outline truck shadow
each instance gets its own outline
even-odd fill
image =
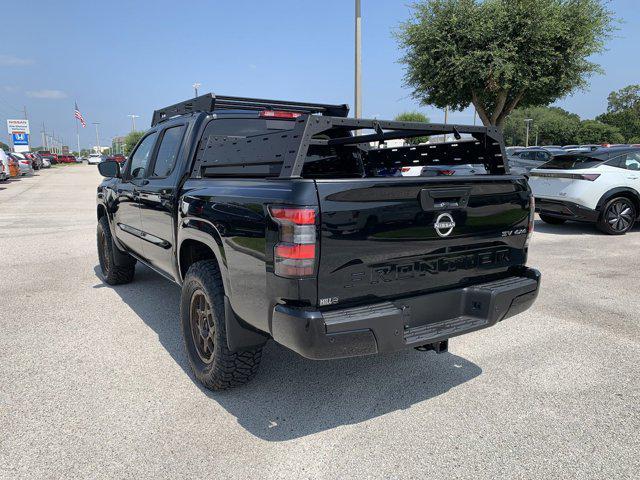
[[[480,375],[482,371],[479,366],[461,357],[448,353],[437,355],[432,352],[422,353],[414,350],[393,354],[331,361],[313,361],[305,359],[270,340],[264,350],[260,370],[256,378],[246,386],[224,392],[212,392],[198,385],[202,393],[219,404],[235,417],[240,425],[255,436],[268,441],[286,441],[348,424],[355,424],[396,411],[407,409],[415,404],[432,399]],[[113,288],[127,305],[150,327],[155,331],[161,344],[184,371],[197,383],[190,370],[182,343],[182,338],[178,322],[180,289],[147,267],[138,265],[136,269],[136,279],[133,283]],[[100,279],[99,267],[95,267],[96,276]],[[103,287],[102,281],[96,288]]]

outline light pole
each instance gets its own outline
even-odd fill
[[[355,99],[355,118],[361,118],[362,110],[361,74],[361,65],[362,61],[361,54],[361,0],[355,0],[355,93],[354,91]]]
[[[194,89],[194,94],[195,92],[194,98],[197,97],[198,97],[198,89],[201,85],[201,83],[197,82],[195,82],[192,86]]]
[[[444,112],[444,125],[446,125],[448,124],[448,120],[449,108],[450,107],[446,106]],[[446,143],[447,136],[446,132],[443,136],[443,143]]]
[[[136,131],[135,122],[135,118],[139,118],[141,116],[133,114],[129,114],[128,117],[130,117],[132,121],[132,127],[131,132],[132,132]]]
[[[532,119],[528,118],[530,119],[525,119],[526,131],[526,136],[525,147],[529,147],[529,142],[530,126],[532,121],[533,123],[533,119]]]
[[[98,122],[93,122],[94,126],[95,125],[96,134],[97,152],[95,153],[101,153],[100,143],[98,126],[101,124]]]

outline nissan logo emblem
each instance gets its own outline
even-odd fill
[[[452,233],[454,228],[456,224],[452,217],[449,213],[441,213],[437,218],[434,224],[435,229],[437,233],[440,237],[447,237]]]

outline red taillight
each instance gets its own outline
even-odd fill
[[[274,249],[274,271],[276,275],[288,278],[296,278],[314,275],[316,262],[316,210],[312,208],[286,207],[269,207],[271,217],[279,226],[279,240]]]
[[[277,244],[275,250],[275,255],[279,257],[291,259],[315,259],[315,244]]]
[[[20,160],[19,163],[25,165],[29,165],[30,162],[25,160]]]
[[[454,170],[450,170],[446,169],[447,170],[438,170],[438,172],[440,175],[451,176],[455,174],[455,172]]]
[[[315,209],[295,208],[280,208],[272,207],[270,210],[272,217],[275,219],[287,221],[300,225],[311,225],[315,224]]]
[[[409,172],[411,169],[411,167],[402,167],[401,171],[404,172]]]
[[[301,113],[287,111],[271,110],[265,110],[260,112],[259,116],[262,118],[290,119],[294,119],[300,117]]]

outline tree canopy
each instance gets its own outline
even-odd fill
[[[410,112],[404,112],[399,114],[395,116],[395,121],[414,122],[418,122],[429,123],[430,119],[425,115],[419,112],[412,111]],[[423,136],[421,137],[416,137],[408,139],[408,143],[414,145],[414,144],[425,143],[429,140],[429,136]]]
[[[507,144],[512,145],[525,145],[526,132],[525,119],[531,119],[530,138],[530,145],[535,142],[536,136],[539,145],[563,145],[575,143],[575,138],[580,126],[580,118],[576,115],[557,107],[536,107],[524,109],[516,109],[506,120],[503,133]]]
[[[0,141],[0,150],[3,150],[8,151],[10,149],[8,145],[5,143]]]
[[[597,117],[596,120],[608,125],[618,128],[624,137],[624,141],[631,143],[637,143],[632,140],[640,138],[640,85],[630,85],[617,91],[611,92],[608,98],[608,103],[607,112]]]
[[[124,150],[124,154],[128,156],[141,138],[144,136],[145,132],[143,131],[133,131],[126,135],[123,148]]]
[[[617,91],[611,92],[608,98],[608,106],[607,113],[616,113],[627,110],[635,110],[640,114],[640,85],[630,85]]]
[[[517,107],[528,107],[548,105],[577,89],[586,87],[588,78],[601,69],[589,59],[591,55],[603,51],[606,40],[614,29],[614,18],[603,0],[420,0],[414,6],[413,17],[400,26],[396,36],[405,53],[401,60],[406,69],[405,82],[412,90],[412,95],[423,104],[462,110],[473,104],[484,125],[503,126],[509,114]]]

